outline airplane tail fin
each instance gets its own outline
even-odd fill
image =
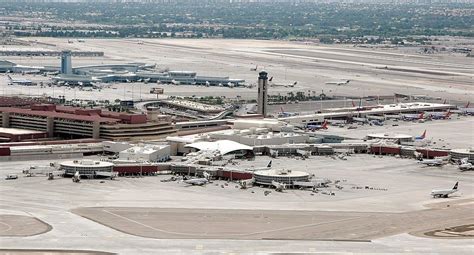
[[[452,112],[449,110],[448,110],[445,116],[447,118],[449,118],[451,116]]]
[[[419,119],[423,119],[424,117],[424,112],[421,112],[418,118]]]
[[[444,104],[446,104],[447,100],[446,98],[443,103]]]
[[[7,75],[8,78],[11,82],[12,80],[12,79],[10,75]]]
[[[271,168],[272,164],[272,160],[271,159],[267,165],[267,168]]]
[[[321,128],[323,129],[327,129],[328,127],[327,128],[328,123],[327,120],[325,120],[322,125]]]
[[[420,137],[418,138],[423,139],[426,137],[426,129]]]
[[[457,190],[458,188],[458,183],[457,181],[453,188],[453,190]]]

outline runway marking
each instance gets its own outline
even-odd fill
[[[341,60],[325,58],[320,57],[304,56],[293,54],[282,53],[264,52],[255,52],[266,55],[283,56],[302,59],[309,60],[315,60],[347,64],[366,66],[373,67],[380,67],[385,65],[383,64],[378,64],[362,62],[359,61]],[[447,71],[441,71],[430,69],[424,69],[417,67],[410,66],[405,68],[415,71],[427,71],[444,75],[454,75],[471,77],[472,75],[467,73],[463,73]],[[403,66],[391,65],[390,68],[404,68]]]
[[[12,228],[12,226],[4,222],[1,222],[0,220],[0,224],[8,227],[8,229],[3,231],[0,232],[7,232],[11,230]]]
[[[474,201],[469,201],[471,202],[467,202],[458,204],[456,205],[461,206],[467,205],[474,204]]]
[[[322,222],[311,224],[299,225],[286,227],[275,229],[266,230],[254,232],[237,234],[222,234],[218,235],[235,236],[246,236],[262,234],[267,233],[276,232],[295,229],[316,226],[341,222],[364,218],[371,215],[366,215],[368,216],[354,217],[348,218],[330,221]],[[200,236],[203,234],[198,234],[178,232],[164,230],[153,227],[126,217],[106,210],[102,210],[102,211],[117,217],[153,230],[169,234],[183,235],[192,236]],[[218,236],[217,234],[215,235],[205,235],[208,236]],[[125,232],[127,231],[122,231]]]

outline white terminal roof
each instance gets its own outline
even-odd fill
[[[50,52],[54,52],[54,50],[45,48],[41,48],[27,47],[14,47],[10,48],[1,48],[1,51],[8,52],[25,51],[35,51]]]
[[[147,145],[145,146],[135,146],[127,149],[121,152],[129,153],[138,154],[151,154],[159,150],[168,146],[169,145]]]
[[[224,155],[231,152],[239,150],[253,150],[253,148],[249,146],[232,141],[228,140],[218,140],[220,141],[210,142],[199,142],[186,145],[185,146],[185,147],[190,148],[194,148],[203,151],[218,151],[223,155]]]
[[[98,167],[111,167],[115,164],[108,162],[103,161],[83,160],[76,160],[72,161],[67,161],[60,163],[61,166],[74,167],[84,168],[85,167],[91,168]]]
[[[290,170],[283,169],[279,169],[277,170],[273,169],[271,170],[267,170],[255,171],[254,174],[256,175],[272,177],[304,177],[309,175],[307,172]]]
[[[264,119],[241,119],[229,120],[229,122],[233,122],[234,124],[238,123],[237,124],[243,123],[241,124],[252,124],[257,126],[262,125],[268,124],[269,125],[279,124],[280,122],[276,119],[272,119],[266,118]]]
[[[474,148],[470,148],[468,149],[454,149],[450,150],[454,153],[467,154],[474,154]]]
[[[17,135],[28,134],[36,134],[45,133],[44,131],[30,130],[25,129],[11,128],[6,128],[0,127],[0,133],[5,133]]]
[[[198,110],[206,111],[210,110],[215,111],[223,111],[224,109],[223,107],[215,105],[210,105],[192,101],[184,100],[166,100],[166,102],[172,104]]]
[[[204,139],[206,139],[206,137],[201,134],[191,134],[193,135],[181,136],[170,136],[166,137],[166,141],[169,142],[184,143],[188,144],[193,143],[195,143]]]
[[[319,113],[317,114],[301,115],[279,118],[279,120],[285,121],[292,120],[296,120],[304,118],[313,117],[321,117],[325,118],[338,117],[342,117],[357,114],[369,115],[374,114],[391,114],[418,111],[424,111],[442,109],[446,109],[455,107],[455,106],[447,104],[430,103],[418,102],[413,102],[411,103],[403,103],[382,105],[368,110],[364,110],[358,111],[354,108],[340,108],[342,109],[346,109],[346,111],[336,112]],[[368,107],[374,107],[372,106],[365,106]]]
[[[375,133],[373,134],[368,134],[367,136],[372,138],[387,139],[409,139],[413,138],[413,136],[404,134],[395,134],[379,133]]]
[[[233,129],[214,131],[207,133],[211,138],[219,137],[219,135],[224,136],[249,137],[248,138],[262,139],[285,138],[298,137],[302,136],[306,136],[306,134],[297,133],[289,132],[282,132],[276,133],[267,128],[256,128],[254,129],[243,129],[239,130]]]

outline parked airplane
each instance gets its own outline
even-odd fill
[[[474,115],[474,107],[470,107],[470,102],[469,102],[464,106],[466,107],[458,107],[458,111],[459,110],[461,114],[470,115]]]
[[[367,118],[357,117],[352,117],[353,122],[364,123],[364,124],[369,122]]]
[[[273,83],[273,77],[274,76],[270,77],[268,81],[271,88],[272,87],[295,87],[293,86],[297,85],[297,81],[296,81],[292,84],[279,84]]]
[[[472,163],[468,162],[468,158],[462,158],[460,162],[459,168],[461,171],[465,171],[474,170],[474,167]]]
[[[270,160],[268,164],[264,167],[251,168],[247,168],[244,170],[249,171],[254,171],[267,170],[271,169],[272,165],[272,160]]]
[[[30,80],[24,79],[14,79],[9,75],[7,75],[9,81],[8,85],[15,85],[30,86],[34,86],[37,84]]]
[[[337,85],[337,86],[349,84],[350,80],[343,80],[341,81],[335,81],[327,82],[324,84],[331,85]]]
[[[279,111],[278,116],[279,118],[284,117],[286,117],[295,116],[299,114],[295,112],[285,112],[282,106],[280,109],[280,113]]]
[[[184,180],[184,181],[186,184],[202,186],[209,183],[210,181],[209,182],[210,177],[209,173],[205,172],[203,172],[204,178],[195,178],[187,180]]]
[[[286,185],[284,183],[276,182],[278,181],[273,181],[271,182],[272,186],[276,187],[275,188],[275,191],[280,192],[281,192],[286,189]]]
[[[402,120],[409,121],[420,120],[424,118],[424,112],[422,112],[418,114],[402,114],[401,117]]]
[[[447,112],[427,112],[428,118],[435,119],[448,119],[450,117],[452,113],[451,113],[449,109]]]
[[[80,175],[78,171],[77,170],[72,178],[72,181],[78,183],[79,183],[81,178],[80,179]]]
[[[371,126],[382,126],[384,125],[383,121],[375,120],[370,120],[369,123]]]
[[[7,174],[5,180],[11,180],[18,179],[18,175],[14,174]]]
[[[454,193],[458,191],[458,182],[456,182],[456,183],[452,189],[435,189],[431,191],[431,196],[432,194],[433,198],[439,197],[440,198],[448,198],[449,195]]]
[[[353,109],[354,107],[356,111],[360,111],[367,110],[367,108],[362,106],[362,99],[359,100],[359,104],[357,107],[354,102],[355,101],[351,101]]]
[[[422,140],[426,138],[426,129],[421,136],[419,136],[415,137],[415,140]]]
[[[445,163],[444,162],[442,159],[434,158],[436,159],[428,160],[429,159],[420,161],[418,163],[427,165],[428,166],[441,166]]]
[[[308,128],[306,129],[309,129],[313,131],[323,129],[328,129],[327,125],[328,125],[327,119],[326,121],[325,119],[322,125],[307,124],[309,125],[305,126]]]

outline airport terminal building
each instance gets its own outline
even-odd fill
[[[157,137],[169,135],[175,133],[174,127],[168,122],[160,121],[154,122],[148,121],[147,115],[143,114],[132,114],[104,111],[100,109],[86,109],[80,108],[59,106],[48,104],[42,104],[40,105],[32,105],[30,109],[10,107],[0,107],[0,119],[3,128],[12,128],[41,131],[46,132],[48,137],[60,137],[69,139],[80,138],[86,138],[118,140],[143,139],[149,137]]]

